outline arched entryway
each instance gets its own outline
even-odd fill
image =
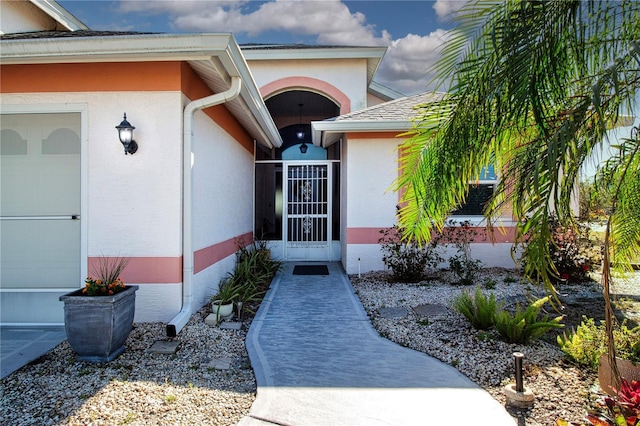
[[[286,260],[340,260],[340,143],[335,144],[327,149],[312,145],[310,121],[319,121],[340,115],[340,106],[327,97],[309,90],[298,89],[279,93],[264,100],[282,136],[283,146],[269,150],[258,148],[256,152],[255,219],[255,236],[269,241],[274,257]]]

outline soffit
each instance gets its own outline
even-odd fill
[[[242,79],[241,95],[225,103],[225,106],[238,121],[248,132],[254,140],[267,147],[280,146],[282,142],[279,134],[270,116],[264,117],[264,111],[268,116],[268,111],[261,98],[256,88],[255,93],[251,93],[251,85],[247,85],[246,81]],[[219,71],[219,61],[216,57],[211,60],[192,60],[187,62],[214,93],[219,93],[228,89],[230,85],[230,78],[225,74],[221,75]],[[269,131],[265,131],[264,126],[268,127],[273,126],[272,130],[278,135],[277,139],[268,136]],[[257,116],[252,110],[252,105],[255,110],[263,112],[262,116]],[[254,98],[257,94],[258,98]]]

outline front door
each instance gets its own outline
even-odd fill
[[[46,323],[63,323],[63,305],[58,299],[59,295],[79,286],[81,275],[81,243],[80,210],[81,202],[80,149],[80,113],[44,113],[40,114],[3,114],[1,124],[0,178],[1,188],[0,213],[0,274],[1,322],[5,324]]]
[[[331,195],[332,181],[330,164],[326,162],[314,162],[312,163],[285,163],[286,186],[284,184],[284,205],[283,226],[285,241],[285,258],[292,260],[329,260],[331,256],[330,244],[332,233],[331,225],[332,199]]]

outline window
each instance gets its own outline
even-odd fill
[[[488,166],[483,169],[478,180],[469,184],[469,193],[468,191],[466,202],[457,209],[452,212],[451,215],[458,216],[475,216],[482,215],[486,204],[494,193],[498,181],[493,166]]]

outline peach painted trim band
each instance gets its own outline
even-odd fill
[[[156,283],[182,283],[182,256],[178,257],[135,257],[131,258],[121,277],[125,283],[133,284]],[[88,270],[91,271],[99,264],[100,257],[88,257]]]
[[[340,114],[345,114],[351,111],[351,103],[349,97],[336,87],[325,81],[309,77],[298,76],[294,76],[273,81],[260,88],[260,92],[263,98],[266,99],[287,89],[308,88],[318,92],[327,96],[337,103],[340,108]]]
[[[175,91],[180,90],[180,64],[176,62],[163,62],[100,63],[2,65],[0,79],[3,93],[67,92],[158,91]]]
[[[381,235],[380,231],[387,228],[347,228],[347,244],[377,244],[382,235]]]
[[[194,256],[194,274],[198,273],[212,265],[237,252],[240,245],[244,246],[251,243],[253,240],[253,234],[250,232],[245,234],[213,245],[199,250],[195,251]]]
[[[381,236],[380,231],[388,228],[347,228],[347,244],[378,244]],[[495,243],[510,243],[514,241],[515,233],[515,227],[503,227],[501,232],[497,227],[494,233]],[[493,243],[488,237],[484,227],[471,227],[479,233],[476,243]]]

